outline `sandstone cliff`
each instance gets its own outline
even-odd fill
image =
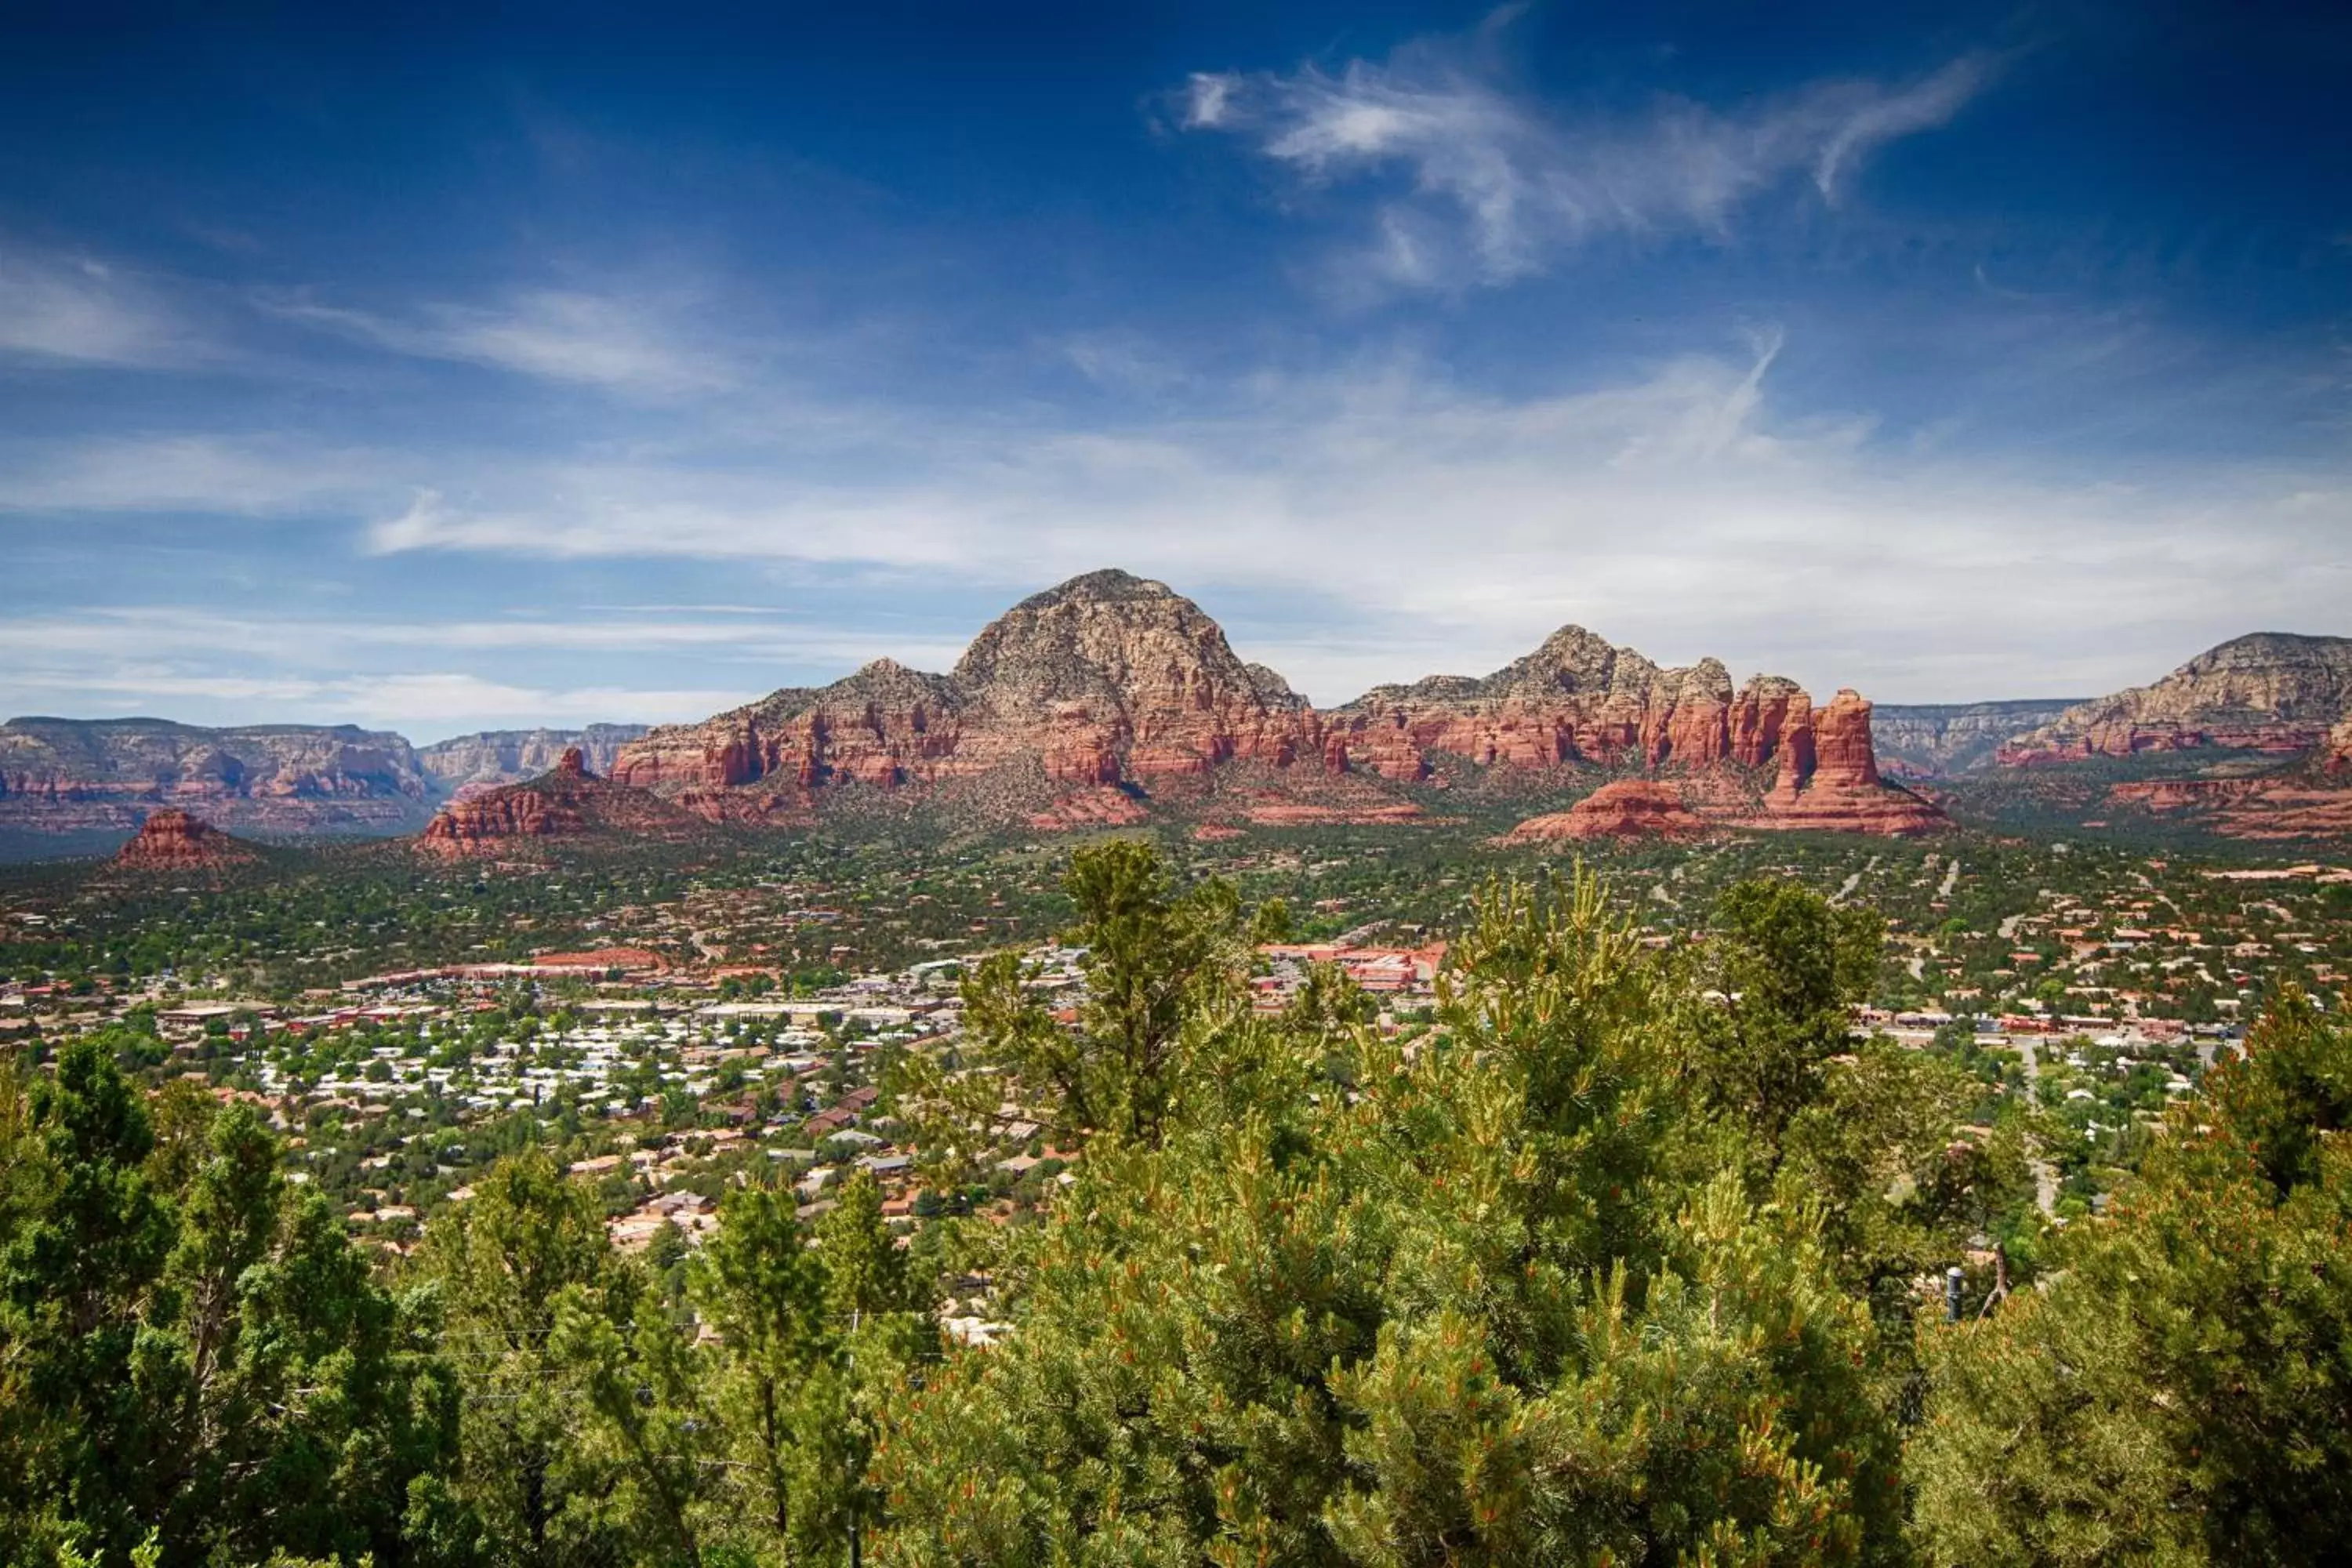
[[[2352,638],[2258,633],[2211,647],[2160,681],[2076,705],[2000,751],[2000,761],[2010,765],[2206,747],[2241,748],[2284,754],[2305,752],[2321,743],[2333,727],[2352,715]]]
[[[1868,705],[1847,694],[1819,715],[1793,681],[1760,676],[1738,688],[1717,660],[1670,669],[1573,626],[1486,678],[1442,677],[1377,689],[1339,709],[1318,713],[1271,669],[1241,661],[1214,621],[1165,584],[1104,570],[1025,599],[982,630],[950,675],[930,675],[883,659],[825,689],[789,689],[699,724],[659,728],[622,750],[612,769],[616,781],[659,792],[706,816],[788,816],[860,791],[938,790],[961,800],[993,802],[998,819],[1050,826],[1132,818],[1138,797],[1208,793],[1230,763],[1283,800],[1255,799],[1253,820],[1327,806],[1353,821],[1389,805],[1360,799],[1367,784],[1391,791],[1467,765],[1489,776],[1571,777],[1579,769],[1719,775],[1717,815],[1769,825],[1912,832],[1942,820],[1932,805],[1881,784],[1871,751]]]
[[[643,837],[674,841],[690,838],[705,825],[691,813],[648,792],[598,777],[588,771],[580,748],[566,749],[554,770],[522,784],[497,786],[447,805],[415,841],[421,852],[442,857],[528,858],[554,840],[603,840],[613,845]]]
[[[448,739],[417,749],[419,765],[447,793],[461,794],[535,777],[556,767],[565,751],[578,748],[589,771],[607,774],[623,747],[646,734],[648,726],[634,724],[593,724],[582,730],[539,729],[479,732]]]
[[[1790,715],[1791,731],[1808,736],[1807,744],[1784,746],[1778,777],[1765,798],[1763,812],[1742,820],[1745,826],[1901,835],[1931,832],[1949,825],[1940,809],[1920,796],[1885,783],[1876,765],[1872,728],[1872,705],[1852,689],[1841,689],[1825,710]]]
[[[413,830],[427,815],[436,788],[406,741],[395,734],[343,727],[267,726],[208,730],[147,718],[97,721],[22,717],[0,725],[0,828],[43,834],[134,828],[157,806],[182,805],[226,828],[267,835],[386,835]]]
[[[2249,773],[2237,762],[2199,774],[2120,782],[2108,787],[2105,805],[2191,822],[2224,837],[2254,839],[2339,839],[2352,837],[2352,718],[2335,725],[2314,750],[2287,763]]]
[[[1759,675],[1736,690],[1726,667],[1710,658],[1690,667],[1661,668],[1631,647],[1616,647],[1581,627],[1570,626],[1554,634],[1533,653],[1484,678],[1434,676],[1409,686],[1379,688],[1329,713],[1328,752],[1395,780],[1424,777],[1441,755],[1482,764],[1539,768],[1582,762],[1611,768],[1702,770],[1728,762],[1751,769],[1774,764],[1790,744],[1803,747],[1810,740],[1794,716],[1808,710],[1804,692],[1784,678]]]
[[[2080,699],[2007,700],[1950,705],[1877,704],[1874,711],[1874,739],[1880,765],[1892,773],[1923,778],[1948,777],[1991,765],[2000,747],[2057,720]]]

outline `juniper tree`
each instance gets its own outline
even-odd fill
[[[1097,1148],[1019,1264],[1027,1287],[1013,1336],[992,1351],[955,1358],[888,1418],[875,1468],[894,1516],[875,1559],[898,1563],[1494,1563],[1539,1561],[1843,1562],[1893,1559],[1901,1541],[1893,1429],[1867,1387],[1868,1314],[1835,1289],[1811,1210],[1758,1210],[1735,1177],[1686,1180],[1668,974],[1589,884],[1550,900],[1498,891],[1463,939],[1433,1033],[1405,1046],[1359,1025],[1348,1033],[1352,1092],[1323,1072],[1330,1032],[1250,1017],[1229,1025],[1263,1064],[1255,1098],[1226,1097],[1170,1124],[1163,1142]]]
[[[498,1563],[536,1565],[621,1559],[617,1530],[598,1506],[611,1482],[610,1457],[573,1439],[588,1397],[552,1340],[562,1310],[592,1311],[616,1328],[632,1321],[639,1280],[614,1258],[593,1192],[573,1181],[545,1153],[531,1152],[503,1160],[475,1183],[476,1197],[446,1209],[428,1225],[417,1261],[419,1280],[436,1296],[446,1321],[444,1345],[464,1377],[463,1459],[457,1496],[482,1521]]]
[[[2119,1562],[2313,1563],[2339,1561],[2352,1529],[2352,1155],[2341,1131],[2352,1118],[2352,1032],[2291,989],[2276,999],[2248,1037],[2245,1058],[2217,1066],[2200,1096],[2172,1108],[2141,1174],[2116,1195],[2105,1220],[2080,1222],[2064,1234],[2047,1290],[2020,1294],[1983,1321],[1929,1331],[1924,1349],[1932,1383],[1927,1421],[1912,1447],[1923,1553],[1931,1563],[2064,1564]]]

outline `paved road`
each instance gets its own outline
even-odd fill
[[[1876,868],[1880,860],[1879,857],[1874,855],[1862,869],[1850,875],[1830,900],[1832,905],[1842,904],[1853,893],[1863,877]]]
[[[2038,1151],[2030,1162],[2036,1184],[2037,1205],[2045,1215],[2053,1215],[2060,1183],[2053,1164],[2040,1157]],[[2038,1104],[2038,1084],[2040,1069],[2037,1042],[2030,1037],[2014,1041],[2021,1055],[2030,1094]]]

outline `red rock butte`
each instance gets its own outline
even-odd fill
[[[601,778],[588,772],[580,748],[565,749],[554,769],[526,783],[493,788],[450,803],[434,818],[415,843],[423,852],[448,858],[494,856],[550,840],[644,837],[675,839],[688,837],[702,825],[691,813],[650,793]]]
[[[1272,669],[1239,659],[1214,620],[1167,585],[1113,570],[1088,574],[1023,601],[982,631],[950,674],[926,674],[885,658],[823,689],[788,689],[698,724],[661,727],[619,752],[613,779],[673,799],[709,817],[801,816],[828,797],[855,790],[924,790],[1003,780],[1005,820],[1076,827],[1130,815],[1099,791],[1152,799],[1208,792],[1233,767],[1304,805],[1332,805],[1336,782],[1350,779],[1349,811],[1368,784],[1391,790],[1471,770],[1565,784],[1592,769],[1723,775],[1725,797],[1759,795],[1749,825],[1884,833],[1926,831],[1945,820],[1933,805],[1880,781],[1871,746],[1868,704],[1849,691],[1819,712],[1793,681],[1762,675],[1738,688],[1718,660],[1667,669],[1577,626],[1564,627],[1529,655],[1485,678],[1442,676],[1375,690],[1331,710],[1316,710]],[[1769,792],[1748,789],[1749,777],[1774,780]]]
[[[213,870],[258,858],[255,847],[220,831],[184,809],[165,808],[150,812],[136,833],[117,853],[114,863],[123,868],[145,871]]]
[[[1667,781],[1650,778],[1629,778],[1610,782],[1566,811],[1537,816],[1520,823],[1504,840],[1517,843],[1565,840],[1660,838],[1688,841],[1707,834],[1710,825],[1685,804],[1679,790]]]

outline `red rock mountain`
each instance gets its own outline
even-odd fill
[[[2213,746],[2294,754],[2319,746],[2333,727],[2352,717],[2352,638],[2259,633],[2228,641],[2204,652],[2161,680],[2074,706],[2047,724],[2002,747],[1999,760],[2007,766]]]
[[[1486,678],[1441,677],[1375,690],[1341,708],[1318,713],[1270,669],[1241,661],[1214,621],[1165,584],[1103,570],[1024,600],[982,631],[950,675],[928,675],[883,659],[825,689],[789,689],[698,725],[661,727],[622,751],[612,770],[615,781],[659,792],[708,816],[797,810],[848,788],[954,787],[971,780],[1025,780],[1030,792],[1006,819],[1105,821],[1102,791],[1157,795],[1209,789],[1228,763],[1307,800],[1339,775],[1393,784],[1419,783],[1464,764],[1507,773],[1525,769],[1569,783],[1580,769],[1715,774],[1714,816],[1749,826],[1916,832],[1942,823],[1933,805],[1880,782],[1871,751],[1868,704],[1848,692],[1818,714],[1794,682],[1761,676],[1737,689],[1718,661],[1667,669],[1575,626],[1562,629],[1529,656]]]
[[[114,864],[129,870],[162,872],[213,871],[259,858],[255,847],[218,830],[199,818],[179,808],[163,808],[149,813],[137,833],[118,850]]]
[[[789,689],[698,725],[660,728],[622,752],[613,769],[616,781],[667,791],[760,786],[814,792],[850,784],[888,788],[973,777],[1005,768],[1033,768],[1052,784],[1081,788],[1203,775],[1235,756],[1283,767],[1311,752],[1318,730],[1311,710],[1270,671],[1241,663],[1213,620],[1164,585],[1113,571],[1094,573],[1025,600],[984,629],[950,676],[925,674],[884,658],[823,689]]]
[[[444,857],[517,857],[548,847],[549,841],[638,838],[685,839],[704,826],[691,813],[648,792],[600,778],[587,771],[582,752],[577,747],[566,750],[553,771],[524,783],[492,788],[450,804],[436,816],[415,842],[421,851]]]
[[[1712,658],[1688,668],[1662,668],[1633,649],[1613,647],[1584,628],[1570,626],[1554,634],[1537,651],[1483,679],[1433,676],[1409,686],[1377,688],[1328,716],[1349,761],[1398,780],[1425,777],[1435,756],[1445,753],[1481,763],[1541,767],[1582,761],[1617,767],[1706,766],[1727,759],[1759,767],[1778,756],[1793,706],[1804,702],[1803,693],[1785,679],[1759,676],[1736,692],[1727,668]]]

